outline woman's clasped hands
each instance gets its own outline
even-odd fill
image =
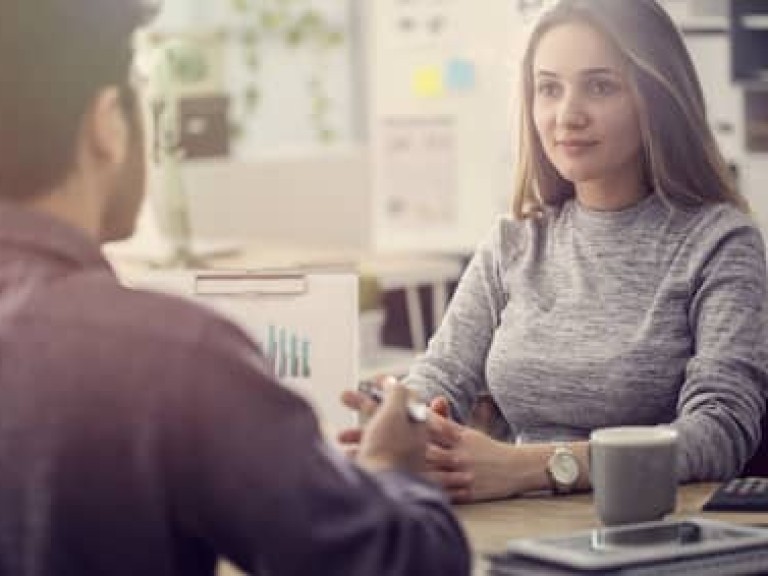
[[[515,473],[515,446],[496,440],[476,429],[461,424],[451,419],[449,403],[445,397],[436,397],[429,404],[430,410],[427,417],[427,445],[425,457],[426,467],[424,474],[426,478],[442,488],[453,502],[458,503],[502,498],[514,495],[520,492],[518,480]],[[344,405],[360,414],[361,426],[341,431],[339,439],[349,457],[356,457],[365,421],[375,413],[378,403],[362,392],[349,390],[343,393],[342,400]],[[385,377],[378,385],[386,386],[390,379]]]

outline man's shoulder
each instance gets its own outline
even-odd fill
[[[240,336],[239,329],[212,310],[187,298],[157,291],[133,289],[120,285],[110,273],[94,271],[72,275],[51,285],[44,293],[38,309],[38,314],[44,314],[53,326],[74,327],[115,338],[166,346],[184,346],[199,345],[207,331],[230,332]]]

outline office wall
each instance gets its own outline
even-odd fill
[[[350,41],[346,54],[336,65],[337,78],[331,82],[339,106],[347,112],[346,146],[318,147],[296,127],[305,122],[305,111],[293,104],[297,78],[310,63],[308,59],[297,67],[295,55],[274,49],[262,74],[270,88],[244,145],[239,146],[230,160],[185,163],[183,180],[190,203],[194,233],[203,237],[262,235],[292,243],[342,244],[371,250],[470,251],[490,226],[494,216],[508,207],[513,160],[510,126],[514,101],[511,88],[515,61],[514,45],[520,41],[511,4],[506,0],[489,0],[483,11],[463,0],[409,2],[407,11],[416,19],[444,18],[446,34],[397,43],[398,2],[379,0],[350,3],[346,0],[316,0],[336,20],[345,16]],[[437,184],[431,192],[446,198],[447,217],[436,222],[416,217],[405,223],[388,218],[388,192],[382,189],[380,177],[396,173],[397,167],[380,154],[392,134],[383,133],[389,123],[405,119],[405,130],[426,142],[432,141],[431,128],[420,130],[420,121],[447,118],[451,155],[428,162],[416,152],[406,156],[404,170]],[[169,0],[168,13],[160,20],[160,28],[209,26],[227,20],[220,15],[222,2]],[[453,93],[423,94],[411,83],[418,68],[441,69],[440,90],[454,89]],[[407,199],[424,191],[411,180],[406,190],[401,179],[394,192]],[[449,63],[465,64],[464,76],[449,78],[446,72]],[[367,132],[353,125],[362,117],[369,137],[363,144],[355,141]],[[345,222],[335,218],[345,213]],[[366,50],[354,50],[360,43]]]
[[[253,158],[199,162],[185,167],[183,178],[190,205],[192,229],[198,238],[216,239],[229,238],[257,238],[267,243],[360,250],[368,250],[370,237],[369,176],[366,151],[363,147],[343,146],[317,153],[315,149],[276,154],[264,154]]]
[[[194,239],[203,241],[230,238],[257,238],[266,242],[366,250],[370,244],[370,201],[367,152],[360,142],[364,130],[360,51],[356,45],[361,41],[354,16],[355,2],[348,0],[309,0],[308,4],[344,34],[344,43],[321,57],[308,47],[290,48],[282,40],[266,39],[260,43],[258,73],[245,66],[238,36],[249,23],[231,9],[231,0],[166,0],[152,29],[162,34],[191,33],[195,34],[224,30],[228,35],[223,66],[228,91],[232,94],[231,115],[233,120],[248,119],[242,139],[234,139],[230,158],[185,161],[181,170],[184,195],[187,199]],[[312,118],[312,104],[307,86],[318,71],[331,102],[327,122],[336,134],[332,142],[319,141]],[[150,250],[161,243],[162,223],[154,223],[157,201],[150,201],[143,211],[137,244]],[[262,94],[256,111],[248,116],[242,115],[241,91],[253,82]],[[160,179],[150,177],[150,200],[160,195]],[[293,3],[295,13],[305,4]]]
[[[338,18],[346,17],[352,45],[336,66],[331,84],[348,114],[348,144],[326,148],[313,146],[300,109],[291,102],[303,64],[297,68],[289,55],[274,53],[267,75],[275,100],[264,104],[262,120],[255,124],[251,144],[230,160],[188,163],[184,171],[195,233],[206,238],[263,235],[271,240],[381,250],[468,251],[485,232],[494,214],[507,208],[513,171],[513,81],[517,56],[525,30],[507,0],[485,0],[484,10],[465,0],[414,0],[403,4],[394,0],[315,0]],[[728,35],[724,33],[685,35],[702,80],[714,130],[727,159],[738,166],[741,186],[768,237],[768,155],[748,154],[744,145],[743,91],[730,82]],[[444,187],[451,216],[422,224],[390,218],[387,202],[393,200],[384,181],[393,163],[385,157],[385,146],[392,143],[392,128],[420,132],[419,119],[453,141],[452,157],[426,159],[452,172],[436,176],[437,187]],[[221,21],[224,0],[168,0],[162,26],[169,28]],[[472,64],[474,76],[468,86],[453,93],[442,83],[435,94],[429,86],[414,87],[412,78],[420,71],[441,70],[453,59]],[[419,27],[435,15],[447,18],[445,35],[405,38],[398,34],[399,18],[408,17]],[[670,3],[684,21],[723,25],[722,16],[710,17],[717,7],[676,0]],[[353,125],[363,110],[368,110],[366,142],[355,141],[366,131]],[[418,156],[411,165],[398,165],[402,170],[420,170]],[[356,60],[365,74],[352,63]]]

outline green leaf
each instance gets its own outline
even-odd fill
[[[241,42],[248,48],[252,47],[258,43],[259,38],[259,34],[257,30],[254,26],[249,26],[243,30],[241,34]]]
[[[328,111],[330,107],[330,100],[326,96],[322,95],[323,96],[318,96],[313,99],[312,106],[313,111],[317,114],[322,114]]]
[[[261,93],[259,89],[254,85],[250,85],[246,87],[244,94],[244,106],[247,112],[252,113],[257,108],[261,101]]]
[[[288,47],[294,49],[298,47],[304,40],[304,35],[302,31],[299,27],[292,27],[286,31],[285,36],[285,41]]]
[[[249,5],[249,0],[231,0],[231,4],[234,10],[243,13],[248,11]]]
[[[335,140],[337,135],[336,132],[329,128],[324,127],[319,130],[318,136],[320,140],[325,143],[329,143]]]
[[[329,47],[337,47],[343,44],[345,39],[344,33],[339,30],[334,30],[329,33],[326,37],[326,45]]]
[[[234,140],[239,140],[244,136],[245,132],[243,125],[239,122],[235,121],[231,121],[229,125],[230,138]]]
[[[325,24],[321,15],[316,10],[308,10],[300,15],[297,21],[297,24],[306,30],[315,33],[324,28]]]
[[[274,32],[281,27],[285,19],[284,15],[275,11],[264,10],[260,16],[260,22],[262,27],[267,31]]]
[[[244,63],[247,68],[252,72],[259,70],[261,65],[261,60],[258,51],[252,49],[248,50],[244,56]]]
[[[203,80],[208,75],[208,67],[206,61],[200,54],[181,50],[175,50],[168,53],[173,76],[176,80],[182,83],[190,83]]]

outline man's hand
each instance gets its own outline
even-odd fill
[[[343,431],[338,438],[343,444],[353,446],[352,452],[361,466],[371,471],[388,470],[401,470],[416,474],[423,474],[426,467],[425,461],[427,432],[426,425],[408,418],[407,407],[411,392],[404,385],[390,379],[384,382],[384,400],[381,406],[363,394],[351,391],[345,392],[342,398],[345,405],[359,411],[364,419],[370,418],[363,428]],[[358,441],[360,445],[355,449],[353,445]]]

